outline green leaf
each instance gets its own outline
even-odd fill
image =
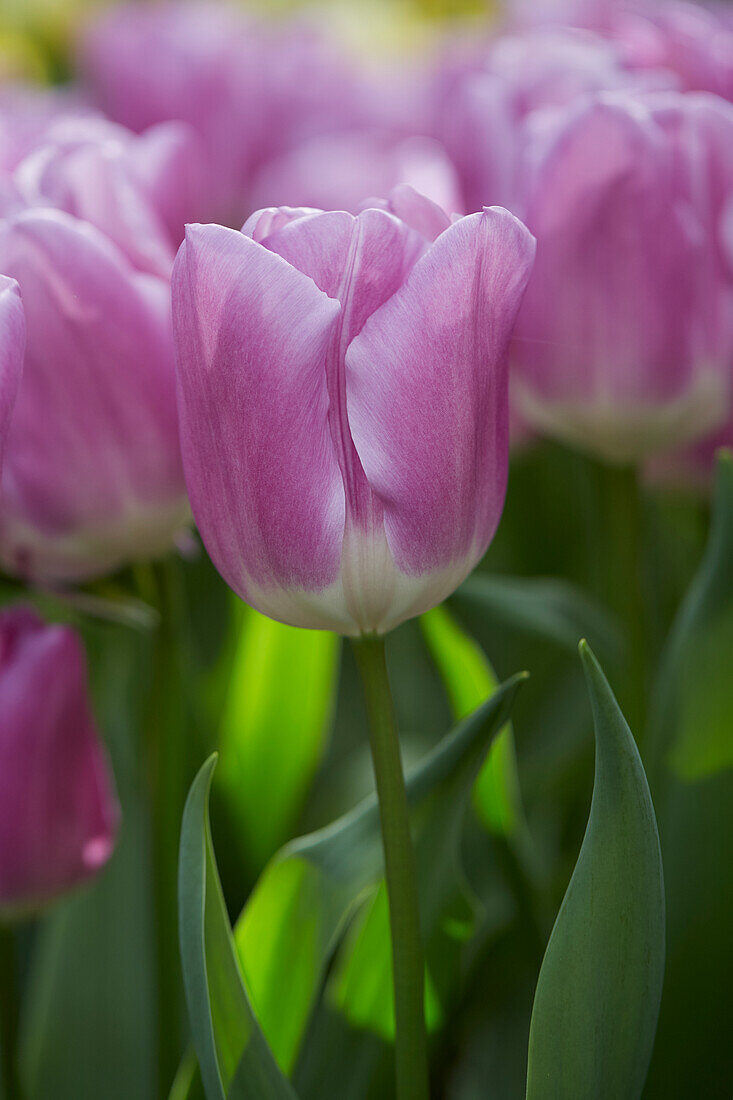
[[[446,606],[442,605],[422,615],[420,622],[429,648],[446,686],[455,717],[460,720],[468,715],[490,696],[497,686],[497,679],[489,662],[479,645],[464,632],[454,620]],[[515,833],[522,818],[522,811],[512,727],[508,722],[495,739],[479,774],[474,790],[474,803],[480,818],[491,832],[506,836]]]
[[[281,1067],[289,1074],[293,1069],[309,1017],[316,1002],[329,961],[345,925],[360,901],[372,896],[382,877],[382,852],[378,808],[373,795],[354,810],[325,829],[289,844],[267,867],[236,926],[235,936],[243,971],[257,1015]],[[460,814],[460,798],[455,805],[456,790],[467,793],[494,734],[505,724],[520,677],[516,677],[498,689],[493,696],[440,743],[407,777],[407,789],[417,836],[418,870],[424,885],[421,894],[427,905],[425,916],[429,924],[444,907],[445,877],[438,871],[444,851],[454,854],[456,823]],[[380,1006],[385,1004],[384,986],[388,984],[388,935],[383,936],[379,986]],[[452,895],[455,887],[451,876],[448,892]],[[297,943],[291,932],[298,926]]]
[[[656,687],[649,725],[651,776],[658,813],[667,893],[667,965],[658,1032],[647,1088],[650,1098],[677,1095],[726,1096],[733,1094],[733,1073],[730,1056],[730,976],[733,971],[733,938],[730,931],[733,908],[733,869],[729,839],[733,831],[733,684],[731,657],[733,648],[733,455],[723,451],[719,458],[711,530],[703,560],[678,613],[668,641]]]
[[[208,1100],[294,1100],[295,1094],[277,1066],[253,1012],[241,975],[214,857],[208,814],[209,791],[216,760],[214,754],[202,767],[192,785],[185,807],[182,824],[179,872],[179,929],[184,978],[192,1035]]]
[[[238,825],[241,844],[251,864],[259,869],[289,836],[326,745],[336,693],[340,640],[332,632],[297,629],[276,622],[247,607],[243,607],[241,628],[229,678],[229,688],[219,735],[220,763],[217,776]]]
[[[541,968],[531,1019],[527,1089],[527,1100],[636,1100],[642,1090],[653,1045],[664,970],[664,895],[661,857],[654,811],[643,767],[633,738],[598,663],[585,642],[580,646],[592,706],[596,740],[596,773],[589,820],[578,860],[554,927]]]
[[[598,650],[613,660],[620,654],[622,643],[619,628],[607,610],[591,599],[579,588],[565,581],[553,578],[515,577],[474,573],[460,587],[451,599],[460,610],[462,605],[477,606],[496,625],[531,634],[574,651],[580,637],[587,637]]]

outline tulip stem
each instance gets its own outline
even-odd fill
[[[185,706],[182,696],[185,675],[180,663],[181,604],[176,561],[171,559],[154,566],[151,572],[151,591],[161,618],[154,643],[153,674],[149,738],[152,820],[154,835],[154,896],[157,945],[157,978],[158,1074],[159,1096],[166,1097],[178,1068],[182,1051],[182,982],[177,942],[177,850],[184,796]]]
[[[366,636],[352,642],[363,685],[370,733],[371,750],[380,812],[392,945],[395,1016],[395,1045],[397,1100],[427,1100],[429,1093],[424,1001],[425,970],[421,938],[416,867],[409,822],[408,805],[395,718],[386,665],[384,640],[375,636]]]
[[[0,1056],[2,1068],[3,1095],[10,1100],[18,1100],[22,1097],[17,1062],[18,1025],[19,1019],[19,994],[15,948],[15,939],[12,929],[0,924]]]

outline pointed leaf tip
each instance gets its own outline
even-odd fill
[[[541,968],[531,1020],[526,1100],[615,1100],[620,1096],[633,1100],[641,1095],[656,1028],[664,965],[665,938],[662,866],[655,815],[643,767],[632,735],[603,672],[590,647],[583,640],[579,647],[592,705],[596,739],[596,772],[589,820],[579,857],[554,927]]]

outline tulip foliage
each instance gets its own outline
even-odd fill
[[[639,0],[512,4],[441,22],[438,4],[392,7],[255,16],[223,2],[170,0],[158,5],[114,3],[58,28],[39,11],[11,30],[51,83],[20,84],[0,26],[0,1100],[648,1100],[732,1095],[729,1031],[733,884],[728,840],[733,826],[733,18],[725,6]],[[366,56],[381,21],[410,51]]]

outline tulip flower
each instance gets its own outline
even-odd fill
[[[593,33],[564,28],[543,28],[526,34],[506,35],[467,57],[451,58],[438,73],[433,91],[433,132],[446,147],[457,168],[463,189],[465,210],[480,209],[483,204],[499,202],[522,216],[518,206],[524,169],[522,163],[532,117],[547,108],[568,106],[585,95],[616,89],[664,85],[662,77],[632,73],[624,65],[622,52],[612,43]]]
[[[110,772],[89,705],[85,659],[81,642],[72,629],[43,623],[32,611],[15,607],[0,614],[0,860],[0,915],[6,917],[34,910],[101,870],[113,850],[119,813]]]
[[[656,97],[600,96],[569,111],[558,111],[552,125],[545,123],[526,162],[526,189],[522,205],[525,219],[538,241],[536,268],[518,320],[513,349],[516,395],[521,412],[538,428],[615,462],[632,462],[711,433],[726,415],[731,347],[730,279],[723,269],[718,235],[711,227],[711,198],[719,187],[730,196],[730,170],[720,158],[706,155],[708,126],[682,105],[685,98],[669,93],[659,101]],[[733,146],[733,118],[718,119],[729,151]],[[675,101],[688,119],[685,128],[671,126]],[[728,185],[716,175],[728,171]]]
[[[17,278],[23,299],[27,329],[24,373],[7,439],[0,497],[0,560],[9,571],[34,579],[73,581],[98,576],[123,564],[165,552],[187,522],[188,512],[178,441],[169,285],[166,281],[136,272],[121,251],[93,226],[55,210],[30,210],[0,222],[0,269]]]
[[[505,494],[508,449],[506,349],[533,260],[534,242],[522,224],[504,209],[489,209],[450,224],[434,205],[407,192],[411,225],[385,209],[369,208],[359,213],[270,209],[253,214],[241,233],[214,225],[190,225],[173,272],[173,299],[183,459],[194,515],[212,559],[227,582],[246,601],[273,618],[298,626],[334,629],[348,635],[386,631],[444,599],[484,554],[498,524]],[[442,230],[434,241],[418,232],[420,202],[426,204],[425,223],[442,216]]]
[[[354,129],[315,137],[280,157],[268,162],[253,181],[251,192],[253,206],[285,203],[293,206],[346,210],[355,214],[366,205],[365,200],[373,196],[388,193],[401,184],[411,186],[450,213],[460,211],[462,204],[457,176],[445,150],[436,142],[428,138],[401,138],[384,131]]]
[[[13,280],[0,275],[0,472],[2,468],[5,439],[8,431],[21,377],[25,344],[25,319],[17,283]]]
[[[346,60],[334,54],[321,39],[299,27],[277,28],[254,22],[231,6],[202,3],[168,3],[151,6],[131,4],[115,8],[91,27],[82,44],[82,65],[95,98],[109,117],[138,132],[162,121],[181,120],[191,125],[203,143],[208,161],[211,214],[242,217],[249,205],[247,194],[252,175],[267,161],[312,134],[336,128],[352,120],[360,108],[361,86],[350,72]]]
[[[0,171],[12,171],[23,158],[41,142],[49,127],[61,119],[81,119],[93,117],[94,113],[91,107],[83,102],[78,95],[67,90],[39,88],[29,85],[11,83],[0,86]]]
[[[152,127],[141,136],[100,118],[59,121],[48,128],[39,147],[22,160],[13,173],[15,199],[11,211],[27,206],[58,208],[97,226],[124,251],[137,268],[169,279],[176,250],[182,239],[185,222],[200,212],[203,195],[203,156],[194,133],[182,123],[167,123]]]

